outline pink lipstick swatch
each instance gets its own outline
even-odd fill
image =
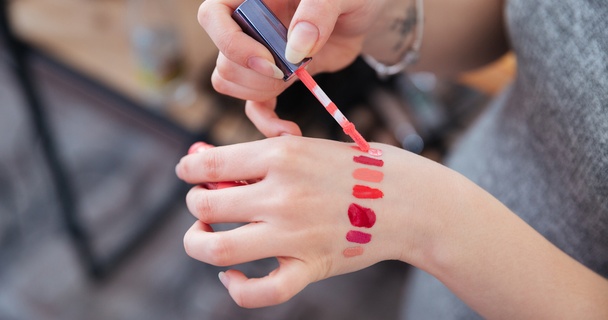
[[[376,214],[372,209],[361,206],[354,203],[349,206],[348,212],[349,220],[353,226],[358,227],[371,228],[375,224],[376,220]]]
[[[377,183],[382,181],[384,176],[383,172],[375,170],[364,168],[359,168],[359,169],[354,170],[352,175],[355,179],[360,180],[371,182],[375,182]]]
[[[360,199],[375,199],[382,198],[384,195],[382,191],[378,189],[360,185],[355,185],[353,188],[353,196]]]
[[[357,231],[352,230],[347,233],[346,238],[349,242],[364,244],[369,243],[371,240],[372,235],[368,233]]]
[[[374,166],[381,167],[385,164],[384,163],[383,160],[379,159],[376,159],[365,156],[355,156],[354,158],[353,156],[353,161],[357,163]]]

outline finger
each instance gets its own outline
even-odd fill
[[[254,94],[262,93],[271,97],[276,96],[287,88],[293,81],[287,82],[280,80],[271,78],[264,76],[253,70],[244,67],[230,60],[220,52],[218,56],[214,72],[216,74],[212,76],[212,82],[217,91],[224,93],[222,89],[217,87],[218,83],[214,83],[217,81],[221,81],[229,83],[233,83],[247,89]]]
[[[283,74],[274,63],[274,59],[271,53],[261,44],[243,32],[240,27],[231,16],[234,11],[242,2],[242,0],[234,0],[208,1],[203,2],[199,8],[198,15],[198,21],[208,34],[219,50],[231,60],[244,67],[249,68],[265,76],[282,80]]]
[[[260,90],[252,89],[237,83],[227,80],[220,75],[216,68],[212,74],[211,78],[213,87],[216,91],[221,93],[238,99],[245,100],[255,100],[262,101],[274,98],[278,95],[278,93],[264,90]]]
[[[195,184],[206,182],[213,182],[232,181],[260,179],[265,177],[269,167],[269,163],[265,160],[266,156],[263,152],[259,152],[264,149],[265,140],[260,140],[247,143],[218,147],[213,148],[183,157],[176,167],[176,173],[178,177],[188,183]]]
[[[197,220],[193,225],[186,233],[184,237],[184,244],[187,254],[191,257],[200,261],[217,266],[228,266],[283,255],[287,249],[281,249],[293,247],[287,243],[288,240],[276,234],[276,229],[270,230],[270,225],[264,222],[247,224],[237,228],[228,231],[214,232],[209,231],[209,225]],[[275,233],[272,237],[268,237],[268,233]]]
[[[279,258],[280,266],[264,278],[256,278],[248,279],[242,272],[235,270],[229,270],[224,273],[220,273],[220,279],[233,299],[239,306],[247,308],[255,308],[274,305],[282,303],[290,299],[307,286],[311,281],[304,263],[300,260],[289,258]]]
[[[337,1],[328,1],[302,0],[299,4],[290,25],[288,33],[288,38],[285,55],[288,60],[293,63],[297,63],[319,51],[327,41],[332,33],[337,20],[341,12]]]
[[[200,186],[196,186],[191,189],[186,196],[186,203],[189,211],[199,220],[207,224],[222,223],[230,223],[253,222],[262,220],[261,214],[269,211],[268,201],[260,201],[259,196],[259,185],[245,185],[236,187],[228,188],[217,190],[208,190]]]
[[[276,105],[276,98],[265,102],[247,101],[245,108],[245,112],[248,118],[249,118],[259,131],[267,137],[274,137],[287,134],[292,135],[301,136],[302,132],[297,124],[291,121],[284,120],[279,118],[275,111]]]

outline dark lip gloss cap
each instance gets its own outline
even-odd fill
[[[285,57],[285,53],[287,42],[287,29],[267,6],[260,0],[246,0],[236,9],[232,15],[233,19],[237,22],[244,32],[255,39],[269,49],[275,59],[275,63],[280,70],[284,73],[284,81],[290,80],[293,76],[296,70],[304,66],[310,62],[311,58],[306,58],[298,64],[291,64]]]

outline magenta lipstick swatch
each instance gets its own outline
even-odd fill
[[[378,167],[382,167],[384,164],[383,160],[379,159],[376,159],[365,156],[354,156],[353,159],[354,162],[366,165],[376,166]]]
[[[369,243],[371,240],[372,235],[368,233],[352,230],[347,233],[346,238],[349,242],[364,244]]]

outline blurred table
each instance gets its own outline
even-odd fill
[[[136,60],[129,39],[129,30],[126,0],[15,0],[10,2],[11,23],[18,38],[50,55],[77,71],[100,82],[115,91],[145,105],[145,88],[137,78]],[[218,51],[199,25],[196,17],[200,0],[180,0],[174,2],[177,15],[176,25],[183,48],[186,68],[186,77],[198,88],[197,82],[206,68],[214,62]],[[211,107],[210,94],[199,91],[195,102],[187,107],[168,106],[162,111],[167,117],[186,129],[196,132],[205,126]]]

